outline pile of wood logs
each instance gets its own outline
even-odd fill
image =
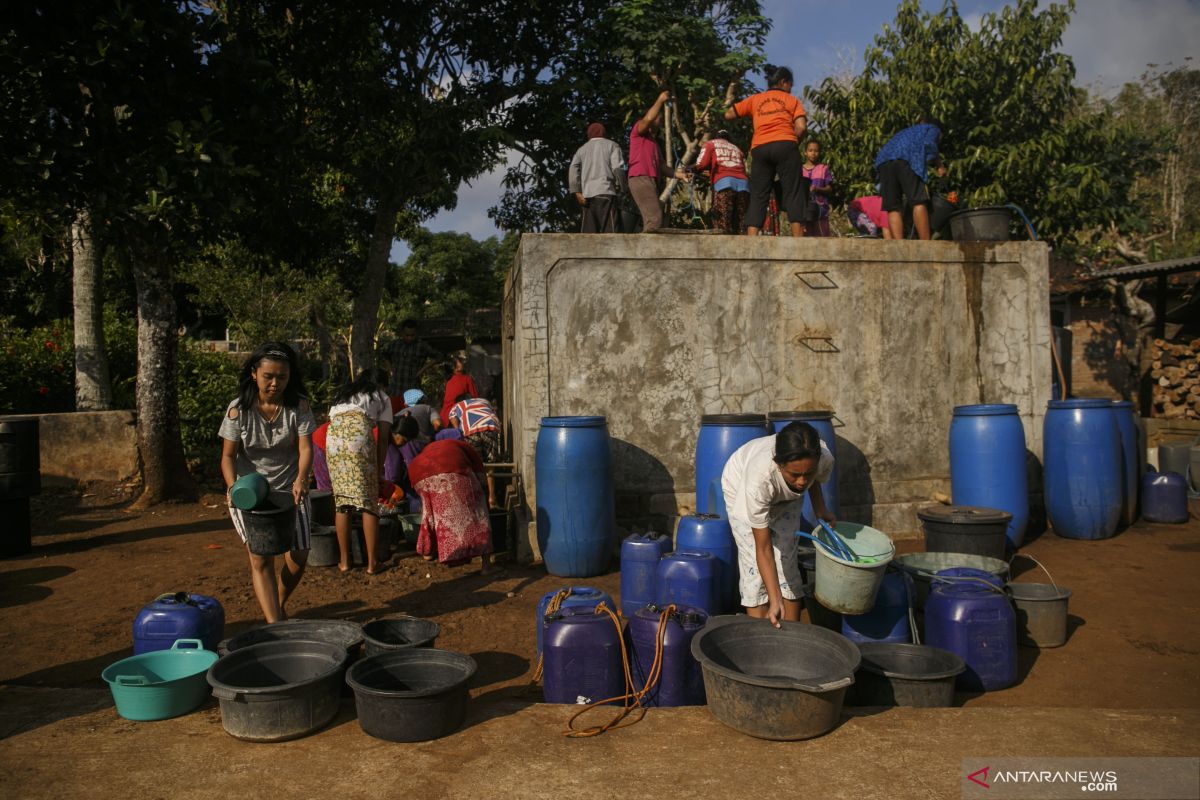
[[[1154,339],[1150,355],[1152,359],[1150,376],[1153,382],[1154,416],[1165,419],[1200,419],[1200,339],[1194,339],[1187,343]]]

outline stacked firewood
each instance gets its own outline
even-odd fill
[[[1187,343],[1171,342],[1161,339],[1154,339],[1151,351],[1151,378],[1153,382],[1154,416],[1166,419],[1200,419],[1200,339],[1194,339]]]

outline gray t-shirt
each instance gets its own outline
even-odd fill
[[[304,435],[311,435],[316,426],[311,407],[305,399],[296,408],[282,407],[274,422],[268,422],[256,409],[240,410],[235,399],[228,406],[219,429],[219,436],[224,439],[240,443],[236,460],[236,472],[239,477],[254,472],[263,474],[272,490],[289,492],[298,475],[299,438]]]
[[[418,422],[419,439],[426,443],[432,441],[436,431],[433,424],[441,424],[440,414],[428,404],[422,403],[404,409],[400,412],[400,416],[410,415]]]

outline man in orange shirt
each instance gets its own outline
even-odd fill
[[[787,213],[793,237],[803,237],[805,213],[808,201],[807,192],[802,180],[802,160],[798,144],[808,128],[805,112],[799,101],[791,95],[794,77],[788,68],[767,65],[768,90],[748,97],[725,111],[724,118],[730,120],[747,116],[752,116],[754,131],[751,147],[750,200],[745,219],[747,236],[757,236],[763,224],[776,174],[781,182],[783,210]]]

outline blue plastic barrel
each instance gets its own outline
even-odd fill
[[[871,642],[902,643],[911,643],[911,636],[908,612],[912,595],[911,577],[899,572],[888,572],[883,579],[873,608],[864,615],[843,615],[841,633],[855,643]]]
[[[224,637],[225,613],[219,601],[210,596],[180,592],[161,595],[140,610],[133,623],[133,647],[135,655],[162,650],[170,650],[177,639],[197,639],[203,642],[204,649],[216,652],[218,645]]]
[[[614,499],[611,454],[605,416],[577,416],[573,417],[543,417],[536,445],[535,462],[538,543],[546,569],[551,574],[562,577],[588,577],[602,574],[607,569],[615,542]]]
[[[1147,472],[1143,479],[1143,499],[1142,516],[1145,521],[1176,524],[1187,522],[1189,518],[1187,481],[1184,477],[1174,472]]]
[[[739,447],[754,439],[773,433],[763,414],[717,414],[702,416],[695,454],[695,473],[696,513],[716,513],[716,499],[721,493],[721,474],[728,459]]]
[[[679,551],[664,556],[659,562],[656,578],[656,606],[663,607],[673,604],[680,607],[685,606],[698,608],[711,615],[717,604],[717,579],[719,562],[708,553]]]
[[[1136,521],[1143,460],[1140,445],[1133,403],[1129,401],[1113,401],[1113,407],[1121,444],[1123,488],[1122,501],[1121,524],[1127,527]]]
[[[815,428],[821,440],[829,450],[834,459],[834,468],[829,480],[820,485],[826,506],[835,515],[839,514],[838,468],[836,440],[833,424],[834,412],[830,410],[771,412],[767,416],[775,434],[784,427],[794,421],[806,422]],[[802,515],[805,532],[810,532],[816,525],[816,517],[808,494],[806,492],[803,503]]]
[[[594,614],[582,609],[569,608],[553,613],[545,634],[543,657],[543,689],[545,701],[549,703],[583,704],[622,697],[625,693],[625,665],[622,643],[623,632],[607,614]]]
[[[638,609],[655,602],[656,572],[660,558],[672,550],[670,537],[651,532],[646,534],[632,534],[622,541],[620,556],[620,614],[631,619]]]
[[[705,704],[706,699],[701,666],[691,654],[691,640],[704,626],[708,617],[703,610],[686,607],[677,607],[675,612],[667,617],[662,635],[662,651],[658,680],[641,701],[644,706],[672,707]],[[635,691],[642,691],[652,674],[658,644],[661,613],[657,607],[649,606],[638,610],[630,619],[626,633],[631,673]]]
[[[1044,424],[1044,493],[1048,520],[1055,533],[1061,537],[1077,539],[1102,539],[1114,535],[1120,521],[1122,506],[1122,458],[1120,437],[1111,400],[1091,398],[1049,402]]]
[[[739,605],[737,551],[729,521],[714,514],[700,514],[681,517],[676,532],[676,548],[681,551],[707,553],[717,560],[717,590],[716,607],[708,613],[717,614],[736,611]]]
[[[615,609],[612,599],[606,592],[597,588],[582,585],[572,587],[565,587],[545,593],[539,601],[536,613],[536,639],[538,656],[542,654],[545,629],[548,625],[547,614],[550,603],[557,594],[564,589],[570,592],[560,601],[559,608],[577,609],[591,614],[602,601],[611,609]]]
[[[971,580],[945,583],[934,580],[925,608],[925,632],[926,644],[956,653],[968,666],[957,678],[958,687],[972,691],[994,691],[1014,685],[1017,676],[1016,639],[1016,616],[1011,600],[1002,590],[978,580]]]
[[[1029,518],[1029,505],[1024,431],[1016,406],[1011,404],[980,404],[954,407],[949,437],[952,504],[956,505],[997,509],[1013,514],[1005,534],[1014,550],[1022,545]]]

